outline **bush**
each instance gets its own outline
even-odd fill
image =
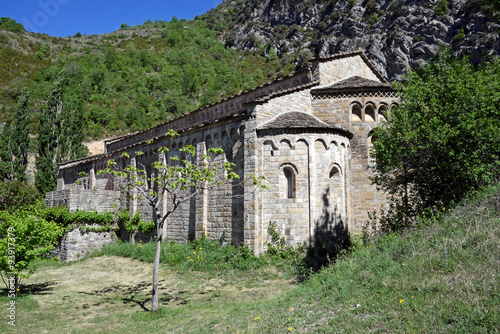
[[[448,12],[449,8],[449,4],[447,0],[439,0],[436,4],[434,11],[436,14],[440,15],[444,15]]]
[[[7,211],[12,212],[28,206],[33,205],[43,198],[42,196],[35,187],[18,181],[0,181],[0,211]]]
[[[421,214],[432,214],[457,203],[470,193],[486,185],[494,183],[500,178],[500,83],[497,79],[500,75],[500,61],[497,59],[476,67],[466,57],[459,59],[453,56],[449,50],[444,50],[429,64],[407,74],[403,83],[396,86],[401,95],[400,106],[392,109],[389,120],[375,132],[376,139],[373,144],[376,167],[374,183],[389,194],[391,199],[391,210],[387,213],[393,224],[392,230],[402,224],[413,226],[415,217]]]

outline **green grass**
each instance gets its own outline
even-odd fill
[[[427,221],[418,230],[402,235],[390,235],[368,245],[355,244],[351,252],[329,267],[311,275],[303,283],[292,276],[292,262],[281,263],[278,258],[265,257],[255,260],[260,265],[245,265],[238,268],[237,262],[246,263],[245,253],[206,239],[190,245],[165,244],[160,274],[160,311],[149,313],[152,270],[148,245],[121,244],[109,247],[99,253],[70,264],[46,263],[40,264],[36,273],[25,282],[18,306],[17,333],[159,333],[371,333],[498,333],[500,326],[499,260],[500,256],[500,187],[489,189],[443,216],[439,221]],[[6,323],[2,306],[0,332],[14,332]],[[202,265],[195,265],[194,251],[202,253]],[[4,293],[0,300],[5,304],[8,299]]]

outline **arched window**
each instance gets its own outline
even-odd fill
[[[373,105],[369,104],[365,107],[365,122],[375,122],[375,109]]]
[[[354,104],[352,107],[351,121],[356,122],[361,122],[362,118],[362,114],[361,107],[359,104]]]
[[[283,170],[286,180],[286,194],[287,198],[295,198],[296,196],[296,179],[294,170],[290,167],[285,167]]]
[[[387,118],[386,119],[387,111],[387,107],[385,105],[381,105],[378,110],[378,123],[386,122]]]

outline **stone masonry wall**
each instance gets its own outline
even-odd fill
[[[57,247],[51,251],[51,256],[58,256],[62,262],[74,261],[85,255],[86,253],[100,248],[113,242],[115,238],[112,232],[102,232],[98,233],[94,232],[82,232],[77,228],[75,228],[62,237]]]
[[[45,201],[48,207],[63,205],[68,207],[70,212],[74,212],[78,210],[84,211],[111,212],[116,212],[120,207],[120,191],[104,191],[85,189],[70,188],[61,191],[47,192]]]
[[[328,62],[320,63],[319,66],[320,86],[330,84],[339,80],[347,78],[355,75],[363,77],[367,79],[379,81],[379,79],[373,72],[360,55],[355,55],[357,56],[336,59]]]
[[[291,245],[308,244],[320,233],[332,232],[339,224],[347,224],[346,193],[347,172],[345,168],[348,155],[348,139],[342,135],[330,134],[310,133],[299,131],[285,131],[269,131],[259,138],[262,146],[261,165],[262,172],[268,179],[267,183],[270,189],[262,193],[262,211],[261,216],[263,228],[264,244],[270,240],[267,231],[270,222],[276,222],[279,231]]]
[[[372,92],[360,92],[353,94],[326,96],[313,100],[314,115],[331,123],[343,123],[354,135],[350,142],[351,148],[350,152],[349,169],[351,173],[349,188],[350,198],[349,200],[352,204],[350,216],[352,217],[351,227],[353,232],[359,232],[368,220],[368,212],[377,211],[386,206],[386,199],[384,194],[376,190],[370,179],[374,160],[370,157],[371,141],[371,131],[384,122],[392,105],[397,102],[397,97],[390,93],[376,95]],[[357,109],[361,117],[355,115]]]

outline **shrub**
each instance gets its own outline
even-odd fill
[[[18,181],[0,181],[0,211],[7,211],[12,212],[24,207],[28,206],[33,205],[43,198],[42,196],[35,187]]]
[[[448,12],[449,8],[449,5],[448,0],[439,0],[436,4],[434,11],[436,14],[440,15],[444,15]]]
[[[430,214],[457,203],[471,192],[475,191],[483,186],[496,182],[500,177],[500,83],[497,79],[500,75],[500,61],[497,59],[476,67],[466,57],[459,59],[453,56],[450,50],[444,50],[429,64],[413,72],[409,72],[403,83],[397,86],[401,94],[400,107],[391,109],[390,119],[376,131],[376,139],[373,152],[376,159],[376,173],[373,181],[381,189],[387,192],[392,200],[391,209],[388,214],[394,218],[393,227],[403,224],[413,226],[414,218],[420,214]]]

